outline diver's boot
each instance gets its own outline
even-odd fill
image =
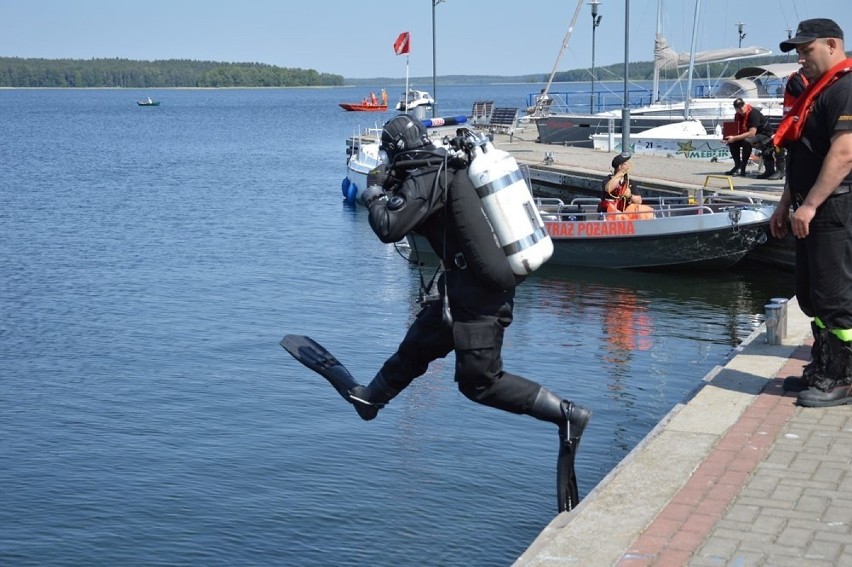
[[[357,385],[350,389],[348,393],[348,398],[355,408],[358,414],[363,420],[368,421],[373,419],[377,416],[379,409],[383,408],[387,402],[394,398],[399,392],[389,386],[380,370],[368,386]]]
[[[803,371],[801,376],[787,376],[783,382],[783,390],[790,392],[801,392],[813,386],[817,379],[825,376],[829,363],[830,354],[826,336],[828,332],[825,328],[821,328],[812,320],[811,326],[814,342],[811,348],[811,361],[803,367]]]
[[[543,387],[539,391],[528,414],[538,419],[556,424],[559,428],[560,439],[578,444],[585,428],[591,416],[591,411],[572,402],[560,398],[552,392]]]
[[[581,437],[591,417],[591,411],[570,401],[563,400],[548,390],[542,387],[539,391],[528,414],[538,419],[556,424],[559,429],[560,446],[557,464],[557,499],[559,512],[572,510],[579,502],[579,495],[574,463]]]
[[[799,405],[806,407],[827,407],[848,404],[852,403],[852,343],[842,340],[829,330],[826,334],[826,341],[829,345],[831,361],[824,376],[817,379],[813,385],[799,394],[797,401]]]

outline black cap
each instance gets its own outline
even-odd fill
[[[780,43],[780,50],[783,52],[788,52],[796,48],[797,45],[809,43],[819,38],[836,38],[843,39],[844,35],[842,29],[832,19],[819,18],[800,21],[795,36]]]
[[[614,157],[611,163],[612,169],[617,169],[621,165],[631,159],[631,154],[627,153],[623,153]]]
[[[733,102],[734,109],[735,108],[739,108],[744,106],[745,104],[744,100],[741,98],[736,98]]]

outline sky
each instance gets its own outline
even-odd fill
[[[395,78],[431,76],[433,69],[433,1],[435,18],[435,69],[438,75],[488,75],[517,76],[592,67],[592,20],[589,0],[583,0],[573,30],[570,26],[578,0],[41,0],[0,0],[0,56],[31,58],[121,58],[141,60],[182,59],[264,63],[284,67],[309,69],[350,78]],[[848,34],[852,34],[852,16],[848,0],[701,0],[696,50],[736,47],[739,43],[737,23],[744,22],[742,46],[763,46],[779,54],[778,45],[802,18],[827,17],[834,19]],[[600,0],[598,12],[602,19],[594,34],[595,67],[625,62],[625,4],[629,2],[629,61],[652,61],[658,0]],[[663,0],[662,33],[677,51],[688,52],[691,47],[696,0]],[[411,54],[395,56],[392,45],[398,34],[411,33]],[[560,58],[560,50],[566,37],[568,42]]]

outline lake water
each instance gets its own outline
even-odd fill
[[[508,565],[526,548],[556,513],[555,483],[556,431],[552,425],[473,404],[456,392],[452,378],[453,358],[438,362],[372,422],[363,423],[323,380],[294,361],[276,344],[285,333],[308,334],[329,347],[361,381],[368,381],[399,342],[416,311],[419,271],[371,234],[364,211],[343,207],[340,185],[345,171],[345,136],[391,117],[340,111],[336,103],[362,99],[362,89],[124,91],[120,90],[0,91],[0,369],[0,565]],[[764,269],[695,275],[669,275],[546,268],[518,288],[516,318],[505,340],[506,367],[594,409],[577,463],[581,494],[587,494],[657,422],[759,325],[767,298],[792,295],[792,275]],[[538,85],[438,87],[447,110],[466,113],[477,99],[518,107]],[[138,108],[134,101],[148,95],[163,102],[159,108]]]

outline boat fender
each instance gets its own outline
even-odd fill
[[[358,186],[354,183],[350,183],[346,197],[346,203],[350,205],[355,205],[358,193]]]
[[[463,258],[458,258],[456,268],[470,269],[477,280],[487,287],[502,291],[512,289],[523,280],[513,273],[506,256],[498,243],[482,208],[482,202],[465,170],[459,170],[450,183],[448,197],[449,220],[455,234],[458,239]]]
[[[344,197],[348,199],[348,191],[351,184],[351,182],[348,177],[344,177],[341,184],[342,194]]]
[[[508,152],[496,149],[487,137],[479,136],[471,150],[471,161],[468,174],[482,202],[481,206],[515,275],[525,276],[536,270],[552,256],[554,247],[528,186],[516,161]]]

